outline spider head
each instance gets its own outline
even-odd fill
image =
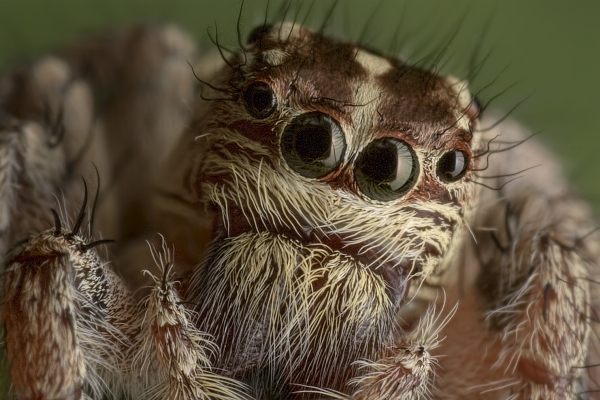
[[[386,57],[350,43],[334,40],[290,22],[254,30],[246,51],[228,64],[211,84],[208,106],[189,131],[196,139],[182,147],[187,192],[214,217],[213,241],[207,256],[192,278],[190,297],[199,304],[200,326],[216,336],[226,358],[225,367],[249,371],[264,363],[271,365],[290,359],[275,368],[296,379],[333,386],[353,373],[326,376],[325,360],[335,351],[342,366],[376,351],[396,328],[396,316],[412,281],[435,275],[476,194],[472,182],[474,135],[477,113],[464,82],[432,73],[395,58]]]

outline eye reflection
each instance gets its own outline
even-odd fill
[[[456,150],[445,153],[439,160],[437,166],[437,175],[443,182],[450,183],[457,181],[463,177],[468,169],[469,161],[467,154],[459,150]]]
[[[310,178],[318,178],[326,175],[335,169],[340,163],[343,158],[346,147],[345,135],[338,123],[328,115],[318,112],[311,112],[295,117],[284,129],[281,140],[281,148],[283,156],[289,167],[301,175]]]
[[[389,201],[399,198],[408,192],[415,182],[418,174],[418,161],[414,152],[405,142],[394,138],[385,138],[374,141],[366,147],[358,158],[355,169],[355,178],[360,190],[367,196],[375,200],[384,201]]]

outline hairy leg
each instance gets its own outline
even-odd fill
[[[3,261],[2,318],[5,327],[4,336],[14,393],[23,399],[78,399],[84,396],[101,399],[104,395],[117,396],[123,392],[148,398],[241,398],[243,394],[240,385],[211,373],[205,354],[216,350],[204,335],[193,327],[191,317],[182,304],[169,272],[172,268],[159,263],[164,272],[163,278],[154,281],[149,297],[140,305],[109,263],[103,262],[96,249],[104,240],[93,241],[97,227],[105,235],[121,241],[147,231],[149,223],[147,200],[161,159],[185,122],[194,93],[193,77],[187,62],[193,62],[194,46],[185,35],[172,27],[154,28],[138,27],[92,39],[73,46],[62,53],[62,58],[50,57],[21,70],[5,74],[0,81],[0,179],[0,251],[10,250]],[[130,275],[137,279],[143,268],[152,269],[152,264],[135,262]],[[96,197],[87,203],[87,182],[97,183]],[[79,207],[79,214],[73,222],[69,222]],[[82,206],[81,188],[86,188]],[[99,177],[109,181],[100,186]]]
[[[586,398],[586,393],[597,389],[593,368],[584,367],[595,363],[596,351],[590,346],[596,342],[598,329],[592,301],[600,252],[595,222],[588,204],[576,197],[553,157],[518,124],[508,121],[483,134],[490,143],[480,155],[480,182],[485,184],[475,222],[471,224],[475,240],[467,244],[457,266],[447,280],[450,295],[460,302],[458,313],[443,332],[448,336],[438,351],[446,356],[441,360],[440,381],[437,392],[440,398],[454,398],[471,394],[473,398],[549,399]],[[484,128],[494,123],[491,118],[482,122]]]

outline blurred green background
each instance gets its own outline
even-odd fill
[[[458,27],[458,32],[441,61],[443,72],[464,78],[468,74],[470,57],[485,32],[480,58],[492,51],[481,72],[471,84],[472,91],[476,92],[496,79],[495,83],[479,95],[484,102],[516,84],[492,103],[494,107],[508,111],[525,98],[530,97],[511,114],[535,130],[543,130],[541,137],[558,155],[577,189],[600,209],[600,182],[597,175],[600,170],[600,115],[597,98],[600,93],[600,79],[598,75],[600,59],[600,0],[467,0],[397,0],[377,1],[340,0],[333,14],[329,32],[352,39],[360,37],[366,22],[371,21],[365,32],[364,44],[386,51],[396,36],[404,44],[402,53],[414,60],[440,48]],[[131,1],[115,0],[0,0],[0,69],[35,58],[85,34],[134,21],[175,22],[191,32],[203,48],[209,50],[214,47],[207,39],[206,28],[217,23],[222,43],[235,45],[236,39],[236,23],[240,1],[160,0]],[[242,27],[244,34],[265,19],[266,1],[246,0],[242,17]],[[307,20],[308,25],[319,27],[332,1],[315,0]],[[292,19],[300,5],[299,19],[303,20],[311,1],[294,1],[288,12],[288,19]],[[269,5],[268,20],[277,20],[287,6],[274,0]]]

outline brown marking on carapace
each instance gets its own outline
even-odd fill
[[[433,135],[439,132],[449,132],[456,123],[457,118],[456,113],[460,105],[456,95],[444,78],[414,67],[399,65],[396,69],[392,69],[376,78],[381,90],[381,99],[378,111],[381,117],[377,131],[399,131],[414,139],[419,146],[426,147],[435,142]]]
[[[412,207],[407,207],[406,210],[407,211],[415,212],[413,218],[424,219],[430,219],[435,221],[434,225],[439,226],[449,225],[452,231],[456,223],[453,219],[445,217],[444,213],[432,211],[427,211],[419,209]]]
[[[362,65],[355,60],[356,46],[349,43],[338,42],[321,36],[301,27],[299,31],[287,38],[278,38],[277,29],[262,38],[260,47],[257,52],[254,63],[247,68],[245,75],[271,82],[276,92],[284,95],[277,98],[281,102],[287,102],[294,101],[315,107],[326,99],[326,103],[333,104],[337,110],[350,111],[353,94],[353,85],[356,81],[367,77],[368,73]],[[287,54],[283,63],[275,66],[264,60],[262,55],[266,52],[276,50]]]

